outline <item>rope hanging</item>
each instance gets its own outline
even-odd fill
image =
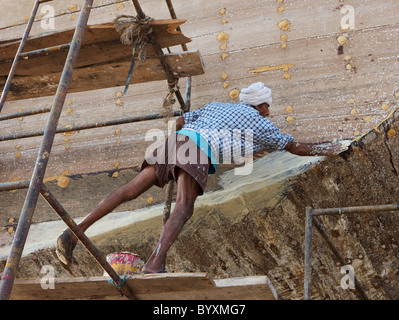
[[[146,46],[150,41],[149,36],[153,31],[149,23],[154,19],[146,16],[142,20],[138,17],[125,15],[119,15],[114,21],[116,31],[121,34],[120,41],[126,45],[133,45],[133,54],[130,67],[127,78],[123,95],[127,93],[135,64],[135,55],[138,50],[137,59],[137,67],[140,62],[144,62],[146,58]],[[173,105],[176,104],[175,93],[178,89],[177,85],[178,79],[173,82],[168,81],[169,91],[163,102],[163,111],[162,113],[166,120],[167,123],[172,116]]]
[[[123,95],[125,95],[128,89],[131,78],[135,64],[135,59],[136,51],[138,51],[137,61],[138,60],[137,66],[140,62],[144,62],[146,58],[146,47],[149,40],[148,35],[152,33],[153,31],[149,23],[154,19],[146,16],[145,18],[141,19],[137,17],[125,15],[122,15],[117,17],[114,21],[115,28],[121,35],[120,39],[122,43],[126,45],[130,45],[134,44],[133,49],[133,54],[130,67],[127,78],[125,88]]]

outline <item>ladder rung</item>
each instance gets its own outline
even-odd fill
[[[51,47],[40,49],[22,53],[21,52],[20,57],[35,57],[48,55],[53,53],[60,52],[67,50],[70,48],[70,43],[66,44],[63,44]]]

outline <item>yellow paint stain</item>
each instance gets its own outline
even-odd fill
[[[20,153],[19,151],[15,153],[15,158],[18,159],[21,157],[21,151]]]
[[[217,37],[217,40],[220,42],[224,42],[229,40],[229,35],[226,33],[222,31],[222,33],[221,31]]]
[[[286,112],[288,113],[292,113],[294,109],[292,105],[290,105],[286,107]]]
[[[17,146],[16,144],[16,149],[19,150],[21,146],[18,144]]]
[[[118,143],[121,143],[121,139],[117,139],[116,142],[116,143],[120,144]]]
[[[285,43],[283,43],[279,46],[283,49],[286,49],[287,48],[287,44]]]
[[[116,92],[115,96],[118,98],[121,98],[123,95],[122,91],[117,91],[119,92]]]
[[[66,137],[64,140],[65,143],[69,143],[71,139],[70,137]]]
[[[284,73],[283,77],[288,80],[289,79],[291,79],[291,75],[287,73]]]
[[[284,41],[288,40],[288,35],[284,34],[283,33],[280,37],[281,42],[282,41]]]
[[[12,223],[16,220],[14,218],[10,218],[8,221],[8,223]]]
[[[226,9],[224,8],[223,8],[219,10],[219,12],[222,16],[223,15],[226,13]]]
[[[120,165],[120,163],[118,162],[114,164],[114,168],[118,168]]]
[[[287,122],[291,124],[295,121],[295,118],[292,116],[288,116],[286,119]]]
[[[225,88],[225,89],[231,85],[227,82],[224,82],[223,84],[223,88]]]
[[[224,60],[229,57],[229,54],[225,53],[224,52],[221,56],[222,60]]]
[[[65,150],[68,150],[72,147],[70,145],[66,145],[65,148]]]
[[[69,7],[69,11],[73,11],[77,9],[77,6],[74,4]]]
[[[390,129],[387,134],[388,138],[390,139],[394,137],[397,133],[396,130],[392,129]]]
[[[284,70],[288,70],[287,68],[293,67],[296,65],[292,64],[282,64],[284,65],[268,66],[262,66],[251,70],[247,72],[252,73],[260,73],[264,72],[277,70],[281,69]]]
[[[395,97],[399,98],[399,92],[398,90],[395,94]]]
[[[357,110],[358,109],[353,108],[351,111],[351,115],[356,115],[358,113]]]
[[[154,198],[153,197],[150,197],[147,199],[147,203],[151,204],[154,200]]]
[[[226,24],[229,22],[224,18],[222,18],[221,21],[221,23]]]
[[[70,114],[74,111],[73,110],[72,108],[68,108],[67,110],[66,108],[66,113],[69,114]]]
[[[389,109],[389,105],[387,104],[383,104],[381,108],[382,108],[383,111],[388,111]]]
[[[120,135],[121,131],[120,129],[116,129],[115,131],[115,135]]]
[[[70,100],[68,100],[67,103],[68,106],[72,105],[72,101]]]
[[[227,48],[227,44],[224,44],[219,47],[222,51],[225,51]]]
[[[13,227],[9,227],[7,230],[9,234],[12,234],[14,230],[13,231]]]
[[[367,116],[362,119],[366,122],[371,122],[371,116]]]
[[[120,107],[121,106],[123,106],[123,101],[121,99],[117,99],[116,101],[116,105]]]
[[[234,99],[238,98],[239,94],[240,94],[239,90],[235,89],[234,89],[230,91],[229,90],[229,94],[230,98],[234,100]]]
[[[113,173],[115,174],[112,175],[113,178],[117,178],[118,176],[118,172],[117,171]]]
[[[289,21],[285,19],[285,20],[280,21],[277,25],[277,27],[281,30],[286,31],[290,29],[290,23]]]
[[[76,18],[76,16],[72,14],[70,17],[71,20],[75,20]]]
[[[59,177],[58,178],[57,185],[62,188],[66,188],[70,181],[71,180],[67,177],[65,176],[61,176]]]
[[[348,39],[348,38],[344,36],[341,36],[337,38],[337,42],[341,45],[345,45],[347,43]]]
[[[125,6],[126,5],[120,3],[117,5],[117,9],[120,10],[124,8]]]
[[[224,74],[221,75],[221,77],[224,81],[225,80],[228,78],[228,75],[224,73]]]

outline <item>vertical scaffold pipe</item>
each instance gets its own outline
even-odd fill
[[[69,85],[76,63],[80,49],[82,40],[94,0],[85,0],[80,15],[67,58],[64,67],[48,121],[31,180],[15,235],[0,284],[0,300],[8,300],[10,297],[15,277],[29,230],[34,212],[43,183],[45,173],[54,139],[58,122],[65,100]]]

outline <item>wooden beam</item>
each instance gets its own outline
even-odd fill
[[[192,300],[196,299],[217,300],[273,300],[278,299],[272,285],[266,276],[260,276],[212,280],[204,273],[167,273],[163,274],[134,275],[130,279],[126,280],[128,285],[133,291],[138,299],[143,300]],[[89,278],[65,278],[67,279],[56,278],[54,284],[54,289],[50,289],[44,290],[41,285],[41,279],[36,279],[16,280],[13,289],[11,299],[18,300],[47,300],[86,299],[90,300],[101,299],[124,299],[115,285],[108,283],[109,277],[91,277]]]
[[[119,59],[111,62],[103,62],[85,67],[75,69],[69,89],[67,93],[86,91],[111,87],[123,86],[125,83],[130,64],[130,58],[118,53]],[[60,72],[29,76],[16,76],[8,96],[8,101],[30,98],[53,95],[60,77]],[[174,75],[179,78],[204,74],[204,65],[199,51],[189,51],[187,52],[166,54],[165,57]],[[166,75],[158,57],[147,57],[146,61],[141,63],[135,67],[131,81],[131,83],[139,83],[162,80],[166,80]],[[97,58],[93,57],[93,61],[100,61],[107,56],[103,55]],[[0,90],[4,83],[4,77],[0,81]],[[35,67],[40,69],[40,65]]]

